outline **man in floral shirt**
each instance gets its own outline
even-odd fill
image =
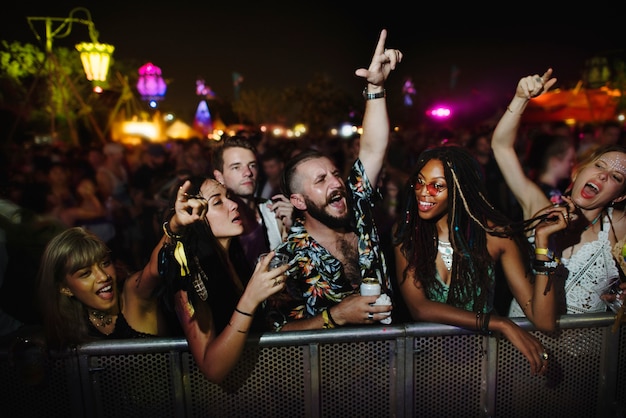
[[[391,309],[391,288],[387,268],[372,214],[373,200],[380,195],[374,188],[382,167],[389,137],[389,124],[383,83],[402,58],[401,51],[384,48],[387,32],[382,30],[370,67],[357,70],[356,75],[365,78],[368,84],[364,92],[366,103],[359,155],[351,170],[347,188],[339,170],[331,159],[315,151],[307,151],[296,156],[285,165],[282,182],[283,191],[295,208],[296,220],[290,231],[288,240],[277,248],[275,252],[288,254],[292,266],[289,270],[285,290],[269,299],[265,305],[268,322],[276,330],[293,330],[331,328],[347,324],[374,324],[388,317]],[[382,292],[389,297],[384,304],[373,306],[377,296],[361,296],[357,290],[364,277],[375,277],[381,285]]]

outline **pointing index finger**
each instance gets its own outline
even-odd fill
[[[375,53],[378,54],[384,54],[385,50],[385,46],[387,31],[386,29],[383,29],[380,34]]]

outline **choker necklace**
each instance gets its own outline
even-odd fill
[[[88,316],[91,322],[97,327],[104,328],[112,323],[113,317],[103,312],[95,310],[89,310]]]
[[[594,218],[583,230],[583,232],[589,229],[595,225],[599,220],[601,217],[603,213],[603,210],[599,215]]]
[[[450,242],[445,242],[438,239],[438,250],[441,255],[442,259],[447,270],[451,271],[453,250]]]

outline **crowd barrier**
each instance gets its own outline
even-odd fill
[[[393,324],[386,326],[347,327],[328,330],[267,333],[250,337],[241,361],[222,385],[210,383],[199,372],[184,339],[158,339],[124,340],[89,343],[70,351],[46,353],[37,346],[23,342],[7,344],[0,352],[0,407],[4,418],[23,417],[228,417],[261,418],[282,417],[375,417],[534,417],[624,417],[626,409],[626,327],[624,323],[614,326],[615,315],[603,314],[561,316],[559,331],[552,334],[538,333],[526,319],[514,320],[542,340],[550,356],[548,373],[544,376],[532,376],[528,362],[510,342],[498,335],[486,336],[451,326],[427,323]]]

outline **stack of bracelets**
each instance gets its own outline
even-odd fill
[[[169,221],[165,221],[162,227],[164,232],[167,237],[173,240],[177,241],[181,239],[183,235],[176,234],[172,232],[169,226]]]
[[[490,333],[488,326],[489,327],[490,318],[491,314],[489,313],[477,312],[476,315],[476,330],[480,332],[485,335],[491,335],[491,331]]]
[[[545,255],[550,261],[539,260],[535,259],[533,263],[533,273],[536,275],[545,275],[549,276],[554,275],[557,269],[560,264],[560,260],[554,256],[554,252],[546,248],[535,248],[535,255]]]

